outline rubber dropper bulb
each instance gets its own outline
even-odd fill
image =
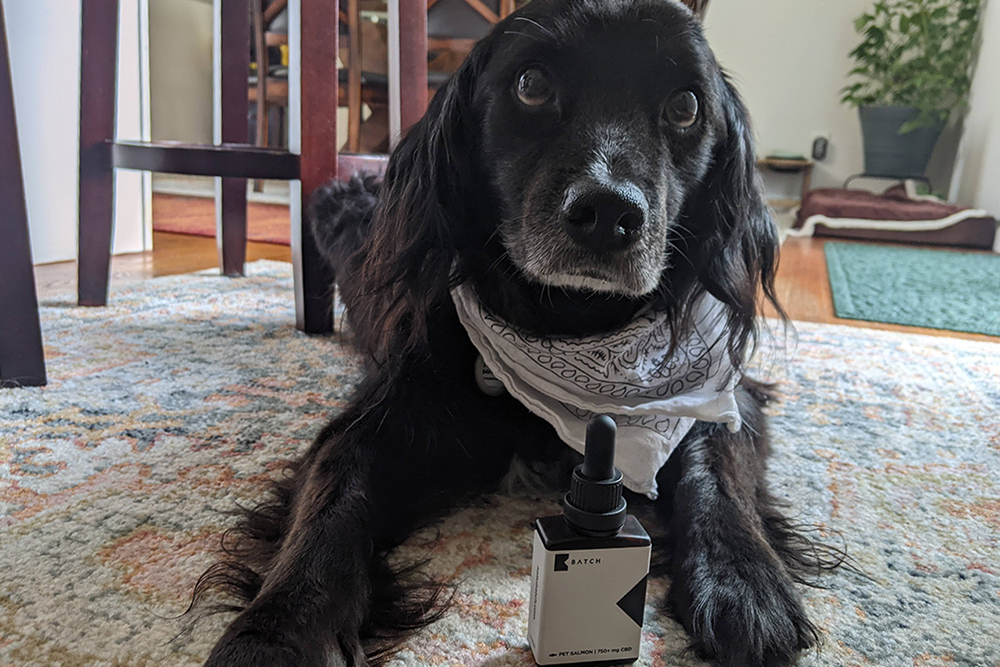
[[[595,481],[612,480],[615,476],[615,468],[614,461],[615,457],[617,426],[613,419],[606,415],[599,415],[589,422],[587,429],[584,460],[582,474],[589,479]]]
[[[606,415],[598,415],[589,422],[586,436],[584,462],[575,468],[571,481],[571,487],[564,500],[564,517],[580,533],[597,536],[616,534],[626,522],[626,502],[623,496],[623,475],[614,465],[617,427],[613,419]]]

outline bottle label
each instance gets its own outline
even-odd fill
[[[650,556],[650,546],[586,550],[548,551],[536,531],[534,541],[529,609],[529,642],[536,661],[540,665],[602,661],[626,661],[638,658]]]

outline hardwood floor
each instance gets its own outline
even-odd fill
[[[111,291],[115,285],[167,275],[181,274],[218,267],[218,257],[215,238],[159,232],[153,232],[154,251],[148,252],[114,256],[112,263]],[[37,290],[40,298],[76,291],[76,262],[62,262],[53,264],[35,266]],[[289,246],[265,243],[248,242],[247,261],[262,259],[291,262],[291,251]]]
[[[840,324],[849,326],[996,342],[1000,342],[1000,338],[990,336],[843,319],[835,317],[826,268],[822,240],[789,238],[782,247],[781,264],[777,280],[777,293],[790,318],[799,321]],[[114,257],[112,269],[112,287],[133,281],[218,267],[215,239],[211,238],[154,232],[154,251]],[[36,277],[40,298],[76,290],[76,268],[74,262],[36,266]],[[248,261],[264,259],[291,262],[291,255],[289,246],[250,242],[248,246]]]
[[[152,197],[152,211],[154,231],[187,235],[197,235],[214,238],[216,226],[215,201],[211,198],[154,193]],[[289,206],[252,202],[247,204],[247,235],[250,240],[262,242],[288,245],[290,241],[290,229]]]
[[[865,328],[994,342],[1000,342],[1000,338],[986,335],[863,321],[835,317],[831,290],[827,274],[825,254],[823,248],[825,241],[821,239],[789,238],[782,244],[780,265],[776,283],[776,292],[779,300],[792,320],[811,322],[837,324]],[[766,314],[774,316],[773,309],[768,308]]]

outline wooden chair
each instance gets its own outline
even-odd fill
[[[3,4],[0,0],[0,200],[4,207],[0,220],[0,349],[0,387],[37,386],[45,385],[47,381],[32,261],[12,85],[7,46]]]
[[[271,31],[271,24],[287,10],[288,0],[250,0],[253,47],[253,61],[251,65],[254,70],[248,89],[248,100],[255,108],[254,144],[258,147],[266,148],[270,146],[272,137],[271,124],[271,110],[275,108],[279,111],[279,122],[283,122],[282,111],[287,110],[289,86],[287,73],[283,76],[274,74],[270,57],[271,48],[284,46],[287,50],[288,40],[287,30],[279,31]],[[254,189],[257,193],[263,190],[263,180],[254,180]],[[288,143],[279,141],[279,145],[284,146]]]
[[[330,0],[292,0],[291,8],[299,8],[301,34],[290,36],[293,62],[298,52],[301,94],[299,136],[293,136],[291,152],[248,145],[247,94],[250,48],[250,8],[247,0],[219,0],[221,68],[221,145],[188,145],[175,143],[115,141],[114,129],[118,0],[82,0],[82,38],[80,130],[79,304],[99,307],[107,303],[113,220],[113,180],[115,168],[222,177],[221,214],[217,234],[222,272],[230,276],[243,275],[246,249],[246,179],[301,180],[301,197],[292,202],[292,250],[295,280],[296,326],[309,334],[333,331],[330,289],[334,276],[319,254],[308,228],[306,209],[311,194],[331,177],[347,178],[357,170],[384,170],[385,155],[338,155],[336,117],[338,83],[334,68],[337,56],[339,12],[330,10]],[[398,0],[399,62],[399,121],[404,129],[418,120],[427,106],[426,15],[424,0]]]
[[[493,27],[516,9],[516,0],[428,0],[428,18],[429,50],[432,60],[432,68],[444,72],[453,72],[470,51],[476,42],[487,34]]]
[[[388,43],[378,44],[378,33],[370,34],[374,26],[362,21],[362,12],[366,5],[370,8],[379,4],[360,0],[340,0],[341,13],[345,18],[342,35],[346,43],[341,48],[341,58],[344,68],[338,72],[344,91],[340,99],[340,106],[346,106],[348,111],[348,135],[347,150],[355,154],[363,149],[381,152],[389,151],[389,103],[387,94],[389,79],[386,64],[378,57],[378,51],[385,47],[387,60]],[[362,106],[367,104],[372,111],[371,117],[366,121],[362,120]]]
[[[366,8],[371,9],[379,4],[370,0],[341,0],[341,12],[345,19],[346,31],[342,34],[347,47],[342,49],[342,60],[345,66],[340,72],[341,82],[346,90],[346,100],[343,95],[340,103],[348,108],[348,151],[357,152],[365,148],[372,150],[388,149],[388,141],[385,118],[387,106],[385,91],[388,78],[383,71],[370,69],[371,49],[361,14]],[[430,64],[427,83],[429,91],[434,91],[445,82],[471,50],[475,43],[515,9],[515,0],[427,0],[428,22],[428,53]],[[373,110],[372,117],[362,123],[362,107],[365,103]]]
[[[479,40],[493,27],[516,9],[518,0],[427,0],[428,18],[429,90],[433,91],[440,87],[457,68]],[[346,100],[341,96],[341,105],[348,107],[348,151],[357,152],[364,146],[381,148],[387,143],[370,138],[379,130],[370,131],[370,125],[386,124],[382,120],[386,104],[384,91],[386,79],[379,72],[366,72],[364,52],[367,47],[362,28],[361,13],[366,0],[340,0],[341,11],[346,27],[347,56],[341,55],[346,68],[341,71],[341,82],[347,91]],[[709,0],[683,0],[698,16],[703,16]],[[362,104],[368,104],[375,112],[368,123],[362,124]]]
[[[692,9],[698,16],[703,18],[710,0],[682,0],[682,2]]]

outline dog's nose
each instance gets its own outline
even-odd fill
[[[633,186],[629,188],[608,188],[602,187],[579,189],[570,193],[563,207],[563,224],[568,234],[578,244],[596,252],[615,252],[625,250],[638,240],[640,230],[646,219],[646,204],[639,190]]]

